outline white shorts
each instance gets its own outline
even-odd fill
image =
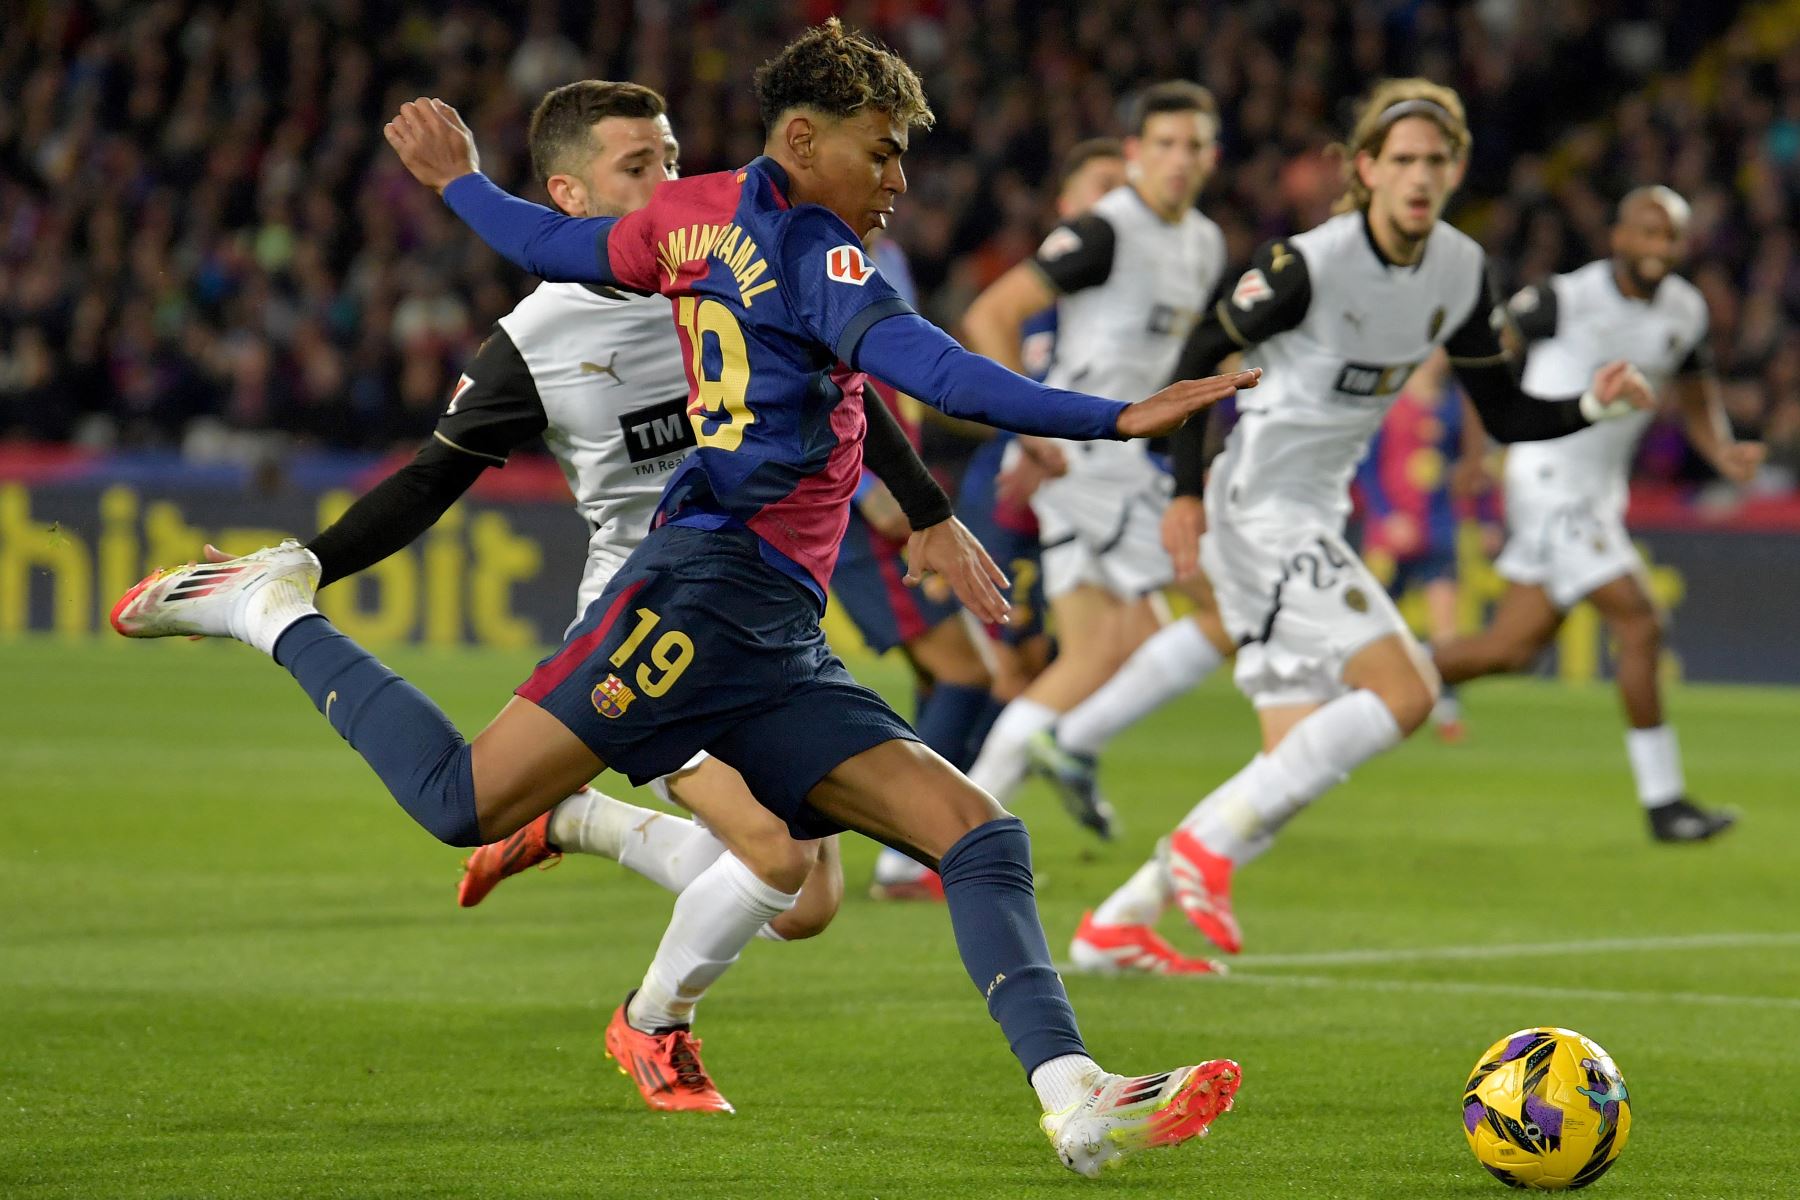
[[[1049,481],[1032,496],[1031,505],[1038,519],[1045,596],[1052,600],[1086,583],[1128,600],[1159,590],[1174,581],[1173,565],[1161,542],[1161,521],[1173,483],[1160,473],[1127,491],[1115,481],[1065,477]]]
[[[1495,565],[1499,575],[1511,582],[1542,587],[1558,610],[1569,610],[1598,588],[1628,574],[1643,574],[1643,563],[1625,528],[1621,513],[1591,498],[1567,495],[1533,494],[1521,488],[1507,489],[1508,540]]]
[[[1321,530],[1252,531],[1212,523],[1201,541],[1201,563],[1212,584],[1224,625],[1240,644],[1235,665],[1235,683],[1257,708],[1326,703],[1346,692],[1342,672],[1355,653],[1386,636],[1399,635],[1429,675],[1429,663],[1380,583],[1337,533]]]

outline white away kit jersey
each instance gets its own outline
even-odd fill
[[[1266,246],[1216,310],[1227,334],[1245,351],[1245,366],[1265,369],[1259,387],[1238,397],[1240,418],[1212,472],[1206,495],[1236,521],[1340,530],[1350,510],[1349,485],[1359,462],[1409,374],[1436,346],[1448,344],[1453,363],[1458,361],[1458,336],[1474,325],[1492,342],[1484,254],[1472,239],[1442,222],[1436,225],[1417,264],[1396,266],[1381,257],[1360,211],[1337,216],[1304,234]],[[1473,346],[1484,362],[1492,358],[1487,345]]]
[[[1216,290],[1225,267],[1224,237],[1217,224],[1191,208],[1173,223],[1156,214],[1129,184],[1107,193],[1084,215],[1057,227],[1046,237],[1033,261],[1058,294],[1056,344],[1046,384],[1129,402],[1143,399],[1167,385],[1184,341]],[[1142,441],[1119,442],[1063,442],[1072,473],[1141,484],[1150,470]]]
[[[1619,290],[1610,260],[1601,260],[1517,293],[1509,303],[1513,318],[1530,345],[1523,383],[1524,390],[1539,397],[1585,391],[1597,369],[1620,358],[1637,367],[1655,391],[1675,376],[1708,370],[1708,314],[1704,297],[1692,283],[1675,275],[1665,277],[1650,300],[1630,299]],[[1518,444],[1509,450],[1506,469],[1508,490],[1589,498],[1612,510],[1622,511],[1627,501],[1629,470],[1638,442],[1653,416],[1644,412],[1602,423],[1554,440]]]
[[[585,607],[645,535],[667,477],[695,444],[686,409],[689,387],[668,299],[573,283],[543,283],[500,322],[459,383],[434,436],[458,450],[498,463],[539,433],[565,473],[578,510],[590,525],[589,564],[580,601]]]

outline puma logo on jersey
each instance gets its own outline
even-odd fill
[[[846,245],[833,248],[828,252],[826,262],[828,279],[861,287],[874,273],[874,269],[860,249]]]
[[[1348,323],[1360,334],[1362,331],[1363,320],[1364,318],[1363,314],[1354,312],[1346,309],[1343,313],[1344,320]]]
[[[615,366],[618,353],[615,349],[604,366],[585,360],[579,363],[579,368],[582,375],[609,375],[616,386],[623,383],[622,379],[616,371]]]

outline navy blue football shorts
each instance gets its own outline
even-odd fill
[[[940,579],[932,578],[916,589],[905,586],[906,565],[899,548],[876,532],[860,515],[852,510],[831,583],[832,594],[871,650],[882,654],[915,639],[957,614],[961,605]]]
[[[800,583],[762,560],[758,538],[746,531],[713,531],[667,526],[652,531],[567,635],[561,648],[543,661],[516,693],[548,710],[611,767],[640,785],[678,769],[703,749],[738,770],[759,802],[784,821],[797,839],[819,838],[843,829],[807,805],[806,795],[838,764],[885,741],[918,737],[878,694],[855,681],[824,641],[816,600]]]

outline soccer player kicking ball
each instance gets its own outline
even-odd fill
[[[321,564],[321,588],[364,569],[414,541],[488,470],[540,434],[562,468],[591,533],[576,615],[588,607],[648,532],[663,485],[695,444],[687,413],[686,355],[674,332],[668,299],[573,283],[544,283],[500,321],[460,381],[431,438],[412,461],[370,491],[308,545]],[[784,822],[755,802],[734,770],[704,755],[689,769],[652,784],[665,798],[699,813],[705,824],[638,807],[584,787],[501,842],[479,848],[467,861],[457,898],[465,906],[477,905],[501,879],[569,851],[611,858],[679,895],[669,925],[641,983],[614,1012],[604,1034],[607,1049],[654,1109],[732,1112],[705,1069],[690,1025],[698,1002],[757,934],[783,940],[813,936],[832,920],[843,888],[835,838],[795,841]],[[677,176],[678,147],[660,94],[636,84],[586,79],[552,90],[529,122],[529,147],[535,171],[557,205],[575,216],[622,216],[647,204],[658,185]],[[884,406],[867,409],[866,466],[890,483],[897,526],[922,530],[947,518],[950,504]],[[985,576],[951,582],[986,589]]]
[[[818,617],[861,462],[863,370],[947,412],[1037,435],[1094,438],[1156,436],[1257,379],[1255,372],[1178,384],[1130,405],[1041,386],[967,352],[896,297],[860,248],[906,188],[900,162],[912,130],[933,120],[916,76],[903,61],[832,21],[808,31],[757,72],[757,92],[768,133],[764,156],[738,170],[665,183],[648,206],[622,219],[565,217],[505,194],[478,173],[472,138],[452,109],[428,100],[406,105],[387,133],[405,163],[498,251],[537,275],[670,295],[691,374],[689,407],[698,445],[667,484],[653,529],[563,643],[473,743],[464,740],[436,706],[332,627],[311,605],[318,562],[297,544],[150,576],[115,608],[115,626],[140,635],[231,635],[273,654],[420,825],[452,845],[494,841],[538,817],[609,765],[640,781],[668,773],[704,747],[741,772],[754,795],[802,838],[850,828],[907,851],[940,870],[962,961],[1040,1097],[1043,1127],[1065,1165],[1090,1176],[1121,1155],[1196,1138],[1232,1103],[1240,1069],[1224,1059],[1132,1079],[1104,1072],[1087,1053],[1036,913],[1025,827],[924,746],[875,693],[855,683],[825,644]],[[914,569],[953,570],[986,556],[953,522],[917,537]]]
[[[1434,663],[1449,684],[1526,667],[1549,645],[1568,610],[1585,599],[1601,613],[1618,644],[1617,681],[1627,720],[1626,749],[1652,837],[1662,842],[1702,842],[1731,827],[1733,814],[1701,808],[1688,798],[1674,729],[1665,723],[1658,679],[1663,623],[1646,587],[1644,566],[1624,527],[1631,462],[1651,415],[1646,414],[1509,451],[1505,468],[1506,516],[1511,535],[1495,567],[1510,582],[1488,630],[1437,646]],[[1687,202],[1667,187],[1641,187],[1622,199],[1612,233],[1612,256],[1519,292],[1509,304],[1517,329],[1530,343],[1523,386],[1536,395],[1574,387],[1610,355],[1623,354],[1657,386],[1672,379],[1689,440],[1726,480],[1749,483],[1764,460],[1762,445],[1734,441],[1710,364],[1706,299],[1696,287],[1673,273],[1682,253],[1689,213]]]
[[[1154,971],[1155,958],[1130,947],[1132,930],[1147,934],[1172,901],[1213,943],[1234,954],[1243,942],[1229,896],[1234,871],[1267,849],[1285,823],[1365,761],[1395,746],[1427,720],[1439,693],[1438,677],[1381,586],[1342,537],[1353,473],[1414,366],[1441,345],[1490,433],[1507,442],[1559,437],[1652,403],[1638,370],[1620,361],[1599,368],[1584,394],[1540,401],[1521,392],[1492,325],[1493,303],[1482,249],[1438,217],[1466,165],[1470,137],[1460,100],[1452,90],[1417,78],[1378,84],[1363,106],[1350,141],[1349,190],[1336,217],[1294,238],[1269,243],[1184,348],[1178,376],[1242,351],[1248,363],[1270,368],[1269,382],[1240,406],[1240,419],[1207,476],[1201,424],[1176,435],[1177,496],[1165,517],[1164,536],[1180,570],[1203,563],[1229,632],[1240,641],[1234,679],[1259,712],[1264,751],[1191,811],[1155,856],[1099,906],[1073,942],[1076,964],[1098,971]]]

